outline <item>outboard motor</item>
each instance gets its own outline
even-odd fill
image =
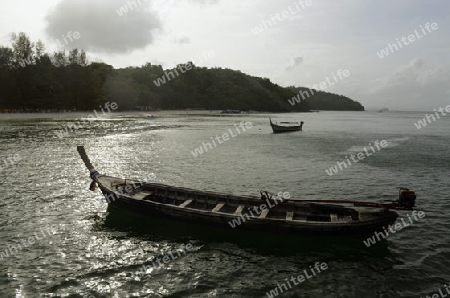
[[[401,187],[399,190],[399,198],[397,202],[397,206],[398,208],[411,209],[416,206],[415,205],[416,195],[414,191],[410,191],[409,189]]]

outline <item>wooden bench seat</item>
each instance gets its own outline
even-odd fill
[[[213,212],[219,212],[219,210],[226,204],[224,203],[219,203],[219,205],[218,203],[212,211]]]
[[[234,213],[234,215],[241,215],[242,213],[243,208],[244,210],[245,205],[239,205]]]
[[[194,200],[186,200],[186,201],[179,205],[179,207],[184,208],[192,202]]]

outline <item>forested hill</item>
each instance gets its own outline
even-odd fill
[[[163,70],[161,66],[148,64],[141,67],[135,67],[115,70],[106,89],[109,99],[120,103],[122,97],[119,93],[123,87],[127,90],[125,94],[132,94],[132,105],[143,105],[164,109],[181,109],[190,108],[224,110],[222,109],[269,111],[277,112],[298,111],[309,111],[309,106],[305,102],[293,108],[286,100],[293,96],[292,91],[272,83],[267,79],[247,75],[239,71],[229,69],[197,67],[191,63],[181,64],[174,68]],[[121,88],[111,89],[118,85],[122,85]]]
[[[293,86],[288,88],[293,92],[297,94],[303,94],[303,97],[300,97],[300,99],[306,101],[309,105],[311,110],[317,110],[350,111],[364,111],[364,106],[360,104],[360,103],[342,95],[337,95],[332,93],[301,87],[295,87]]]
[[[120,110],[136,109],[138,107],[148,107],[152,109],[218,109],[251,110],[277,112],[306,111],[311,109],[334,110],[360,110],[362,106],[344,97],[320,91],[316,97],[293,104],[288,101],[299,93],[292,88],[285,88],[272,83],[269,79],[250,76],[235,70],[216,68],[209,69],[202,67],[197,67],[191,63],[181,64],[174,68],[165,70],[159,65],[146,64],[140,67],[130,67],[122,69],[115,69],[111,66],[103,63],[88,63],[85,53],[76,49],[67,53],[63,51],[50,54],[46,53],[45,46],[39,41],[33,44],[23,32],[12,37],[12,47],[0,47],[0,110],[8,109],[21,110],[91,110],[106,102],[116,102]]]

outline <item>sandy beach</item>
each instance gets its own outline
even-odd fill
[[[157,118],[164,117],[174,117],[182,115],[202,116],[220,116],[218,115],[231,116],[246,115],[249,113],[243,112],[240,114],[221,114],[221,110],[172,110],[150,111],[132,111],[110,112],[103,114],[97,111],[98,117],[96,115],[94,111],[74,112],[45,113],[6,113],[0,114],[0,121],[14,121],[21,120],[23,121],[41,119],[56,119],[54,120],[63,119],[76,119],[85,118],[91,115],[97,118],[106,118],[127,117],[147,117],[151,115]]]

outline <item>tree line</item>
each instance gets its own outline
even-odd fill
[[[345,97],[329,93],[318,93],[317,101],[312,97],[293,106],[287,101],[298,93],[293,87],[285,88],[275,84],[266,78],[254,77],[232,69],[198,67],[189,62],[177,65],[176,68],[163,70],[162,66],[148,63],[142,66],[117,69],[108,64],[88,61],[86,54],[83,50],[74,49],[66,53],[64,50],[51,53],[46,52],[44,44],[40,41],[32,42],[26,34],[22,32],[18,34],[12,34],[11,47],[0,46],[0,110],[48,110],[91,110],[106,102],[116,102],[121,110],[127,110],[140,108],[157,109],[199,109],[218,110],[229,109],[246,111],[250,110],[274,112],[307,111],[315,109],[361,110],[361,105]]]

